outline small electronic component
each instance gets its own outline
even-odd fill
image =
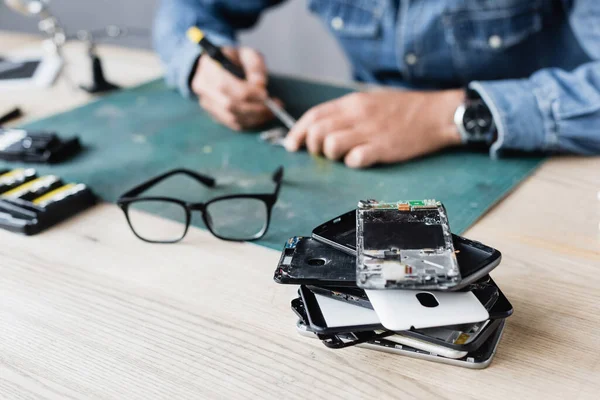
[[[359,287],[366,289],[402,288],[407,289],[447,289],[459,283],[461,279],[446,211],[441,202],[434,200],[402,201],[391,203],[368,200],[359,202],[356,221],[357,225],[357,283]]]
[[[276,127],[264,131],[260,133],[259,137],[261,141],[268,143],[274,146],[284,146],[284,141],[289,131],[284,127]]]

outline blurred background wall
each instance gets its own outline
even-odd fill
[[[251,31],[241,35],[241,43],[254,47],[265,54],[268,66],[273,71],[283,73],[337,81],[348,81],[350,76],[348,64],[338,45],[317,17],[310,14],[307,10],[307,0],[289,0],[282,5],[265,13],[257,27]],[[159,0],[50,0],[51,8],[71,32],[81,29],[101,28],[109,24],[125,26],[151,28],[155,8]],[[6,30],[28,32],[37,32],[36,20],[21,16],[11,11],[0,0],[0,30]],[[130,37],[117,40],[111,43],[136,47],[151,48],[150,37]]]

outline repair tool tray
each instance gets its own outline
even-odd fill
[[[90,207],[96,203],[96,197],[86,185],[75,183],[64,183],[61,178],[54,175],[38,176],[34,169],[19,168],[12,170],[0,170],[0,228],[27,235],[34,235],[72,216],[81,211]]]

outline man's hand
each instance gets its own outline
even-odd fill
[[[246,75],[246,80],[240,80],[208,56],[202,55],[199,59],[191,84],[192,91],[198,95],[200,105],[218,121],[232,129],[239,130],[258,127],[273,118],[272,114],[263,102],[267,95],[267,71],[262,55],[253,49],[243,47],[239,48],[223,48],[223,53],[236,63],[242,66]]]
[[[453,121],[454,112],[464,98],[464,90],[454,90],[431,92],[404,91],[387,89],[378,91],[349,94],[341,98],[317,106],[308,111],[297,123],[286,138],[286,148],[290,151],[296,151],[305,144],[309,152],[316,154],[322,154],[333,160],[343,159],[347,166],[355,168],[363,168],[379,163],[390,163],[401,162],[451,146],[461,144],[460,136]]]

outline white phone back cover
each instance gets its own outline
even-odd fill
[[[319,294],[315,294],[315,297],[321,310],[324,319],[328,327],[355,326],[380,324],[379,319],[376,313],[370,309],[350,304],[325,296]]]
[[[367,295],[383,326],[392,331],[408,330],[412,328],[417,329],[459,324],[475,323],[489,319],[489,313],[473,293],[469,292],[442,292],[411,290],[366,290]],[[435,307],[424,307],[415,295],[420,293],[428,293],[434,296],[439,304]]]
[[[372,325],[381,323],[375,311],[370,309],[348,303],[318,294],[314,294],[328,327],[352,326],[365,325]],[[386,338],[397,343],[453,359],[461,358],[467,355],[467,351],[460,351],[446,348],[442,346],[430,343],[414,338],[398,335],[394,335]]]

